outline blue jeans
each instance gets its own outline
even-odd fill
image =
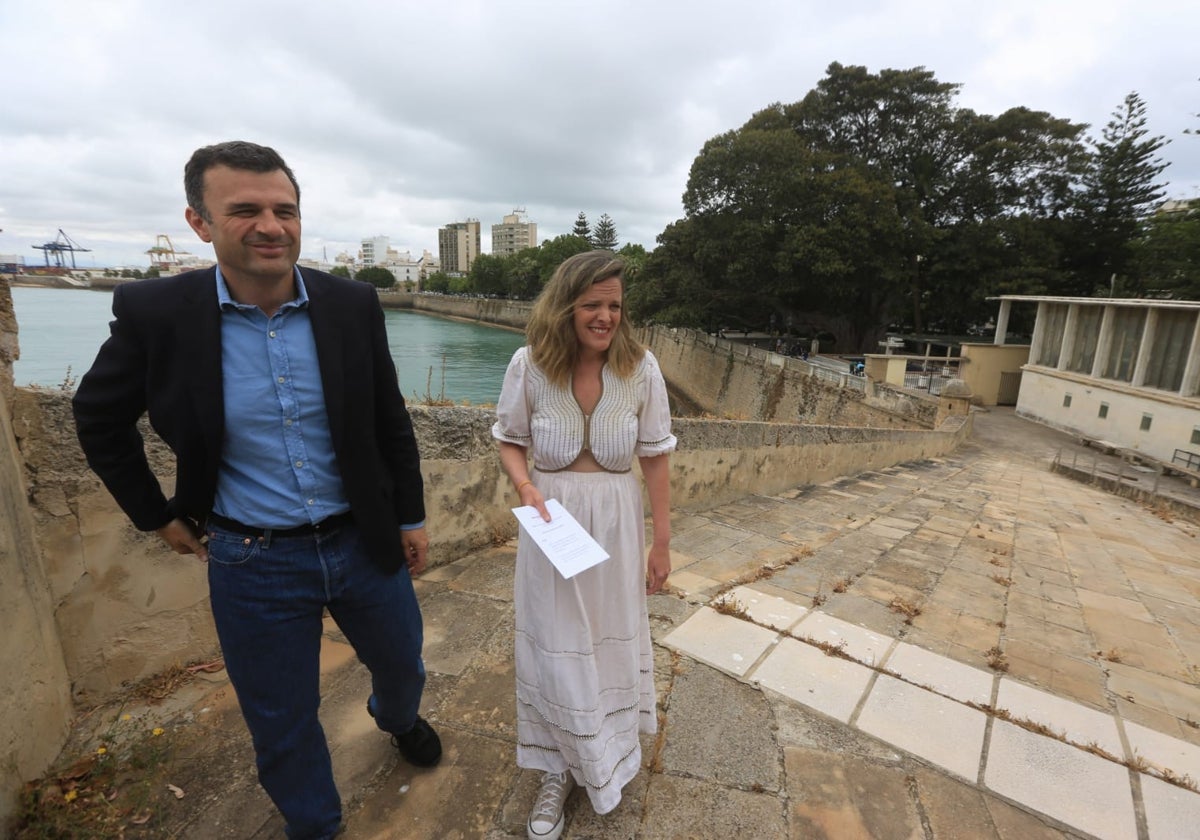
[[[386,572],[368,557],[358,529],[350,524],[332,532],[285,538],[252,538],[210,524],[207,528],[211,605],[226,666],[253,741],[260,783],[285,818],[289,839],[304,840],[332,837],[341,825],[341,808],[325,736],[319,720],[319,661],[323,612],[326,607],[371,674],[373,695],[369,701],[379,728],[390,733],[405,733],[414,725],[426,677],[421,655],[423,635],[420,611],[408,571]]]

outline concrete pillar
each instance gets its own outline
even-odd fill
[[[1096,378],[1101,378],[1111,349],[1113,329],[1113,324],[1116,308],[1110,305],[1104,308],[1091,375]]]
[[[1045,301],[1039,301],[1035,320],[1035,324],[1030,347],[1029,360],[1030,364],[1040,364],[1041,349],[1046,338],[1046,328],[1048,305]]]
[[[956,416],[965,416],[969,413],[972,396],[970,388],[960,379],[951,379],[944,386],[938,400],[938,409],[935,422],[935,427],[940,426],[945,419]]]
[[[997,318],[994,339],[994,344],[998,345],[1002,345],[1006,343],[1007,332],[1012,302],[1011,300],[1004,299],[1000,301],[999,312]]]
[[[1146,319],[1134,369],[1131,384],[1136,387],[1143,387],[1157,329],[1159,310],[1151,307],[1146,314]]]
[[[1071,303],[1068,307],[1068,312],[1061,343],[1057,370],[1066,370],[1075,345],[1076,336],[1078,329],[1078,320],[1080,305]]]

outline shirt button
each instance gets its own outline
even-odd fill
[[[306,503],[310,506],[314,505],[314,500],[312,499],[308,499]]]
[[[274,338],[276,337],[276,331],[272,330],[268,332],[269,336],[269,337]]]
[[[289,418],[285,420],[285,426],[289,426],[293,425],[293,419]]]
[[[298,469],[299,468],[303,467],[303,461],[299,460],[295,461],[295,465]]]
[[[285,378],[281,376],[277,378],[277,382],[281,384],[285,382]]]

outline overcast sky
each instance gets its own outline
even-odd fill
[[[31,246],[54,240],[59,228],[92,253],[76,255],[80,266],[145,266],[157,234],[168,234],[177,249],[211,255],[183,221],[182,166],[195,147],[222,140],[247,139],[273,146],[288,160],[303,188],[304,257],[358,250],[361,238],[385,234],[398,249],[437,251],[437,228],[470,217],[480,219],[487,252],[491,226],[516,207],[524,208],[543,240],[569,231],[581,209],[593,223],[607,211],[621,240],[652,248],[662,228],[679,217],[689,168],[706,139],[737,127],[768,104],[797,102],[822,78],[831,61],[880,69],[925,66],[943,81],[962,84],[956,104],[990,114],[1023,105],[1101,129],[1127,93],[1136,90],[1148,105],[1150,131],[1171,140],[1163,151],[1170,198],[1200,197],[1200,137],[1182,131],[1200,127],[1200,3],[1192,0],[1008,0],[999,4],[947,0],[739,1],[593,0],[254,2],[169,3],[140,0],[0,0],[3,65],[0,82],[0,251],[40,265],[44,257]]]

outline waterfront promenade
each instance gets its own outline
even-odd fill
[[[1142,838],[1194,838],[1200,821],[1200,793],[1163,780],[1200,780],[1200,526],[1050,472],[1054,454],[1093,456],[1070,437],[997,410],[976,413],[973,439],[948,458],[910,464],[674,516],[672,591],[651,599],[661,732],[643,739],[644,767],[613,814],[597,818],[579,792],[569,800],[566,838]],[[520,838],[537,777],[513,767],[512,545],[500,545],[433,569],[417,582],[425,616],[428,686],[423,711],[444,737],[445,756],[439,768],[417,772],[400,760],[363,710],[370,680],[331,623],[325,636],[323,714],[346,810],[348,838]],[[202,675],[160,705],[123,708],[140,721],[164,724],[177,748],[169,780],[187,794],[156,814],[159,835],[195,839],[282,837],[282,825],[253,779],[251,745],[221,672]],[[1174,480],[1159,489],[1199,502],[1200,491]],[[88,725],[105,726],[102,711]]]

